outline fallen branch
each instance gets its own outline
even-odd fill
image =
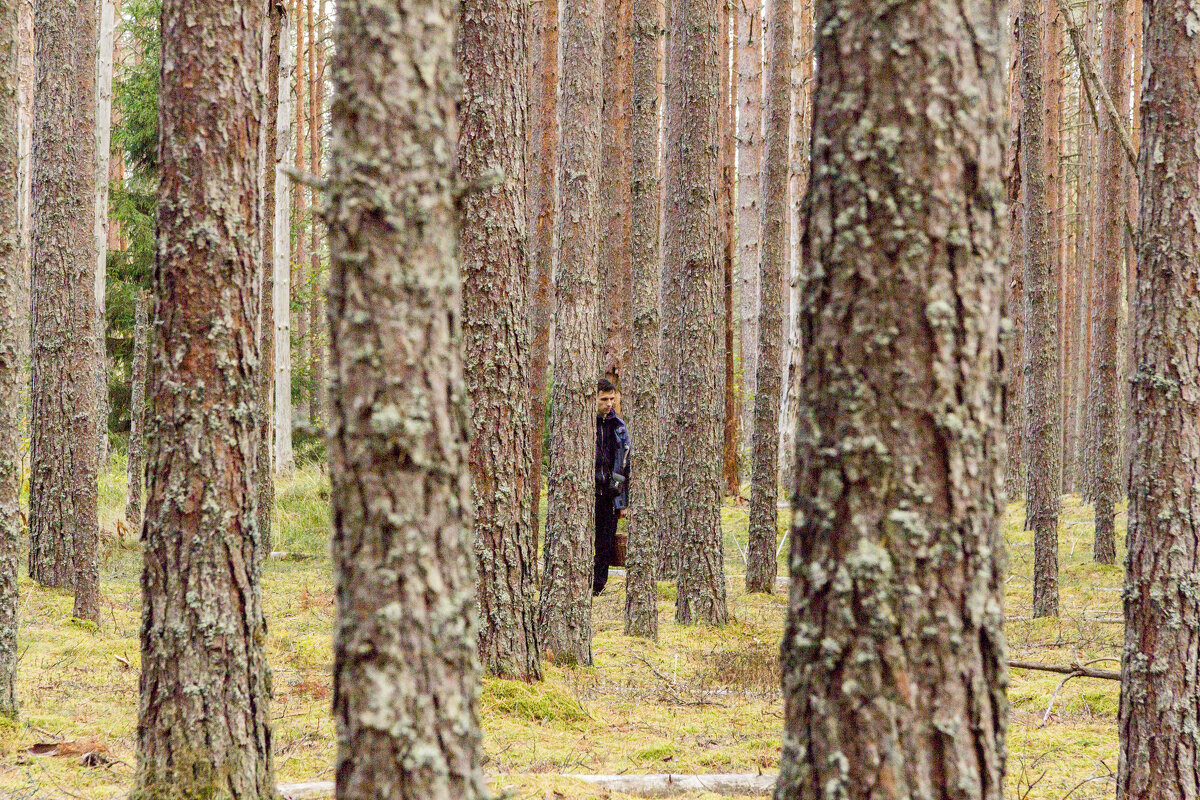
[[[589,783],[611,791],[617,791],[644,797],[671,797],[691,792],[702,791],[726,796],[769,795],[774,789],[777,775],[738,774],[683,775],[660,774],[656,775],[566,775],[562,776]]]
[[[1117,681],[1121,680],[1120,672],[1116,671],[1097,669],[1080,664],[1064,666],[1043,664],[1032,662],[1010,660],[1008,664],[1010,668],[1014,668],[1048,672],[1066,675],[1073,677],[1087,677]]]

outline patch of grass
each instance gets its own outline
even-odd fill
[[[574,722],[588,719],[587,712],[578,700],[551,684],[528,684],[518,681],[488,678],[484,680],[481,695],[481,706],[484,714],[491,712],[535,722]]]

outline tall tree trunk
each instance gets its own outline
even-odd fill
[[[309,264],[307,226],[309,222],[309,188],[301,183],[297,183],[292,187],[291,232],[293,236],[294,258],[292,264],[291,301],[296,310],[292,324],[294,329],[296,350],[293,360],[293,368],[299,372],[301,386],[294,408],[306,429],[312,423],[307,418],[310,374],[309,325]],[[292,153],[292,167],[298,171],[307,171],[309,164],[308,154],[309,120],[307,50],[308,40],[303,0],[294,0],[295,61],[294,66],[294,131],[295,147]]]
[[[1061,181],[1062,169],[1062,149],[1061,136],[1063,89],[1063,68],[1061,54],[1063,45],[1064,21],[1055,1],[1043,0],[1041,19],[1042,23],[1043,101],[1043,149],[1047,219],[1048,260],[1051,279],[1056,284],[1054,315],[1059,321],[1055,346],[1057,350],[1055,383],[1059,386],[1058,431],[1060,438],[1056,446],[1059,451],[1059,482],[1055,492],[1061,494],[1065,462],[1065,427],[1062,423],[1067,394],[1064,379],[1064,364],[1067,354],[1067,326],[1065,312],[1065,265],[1061,258],[1061,243],[1063,236],[1063,218],[1065,214]]]
[[[558,0],[544,0],[532,4],[537,37],[534,75],[530,87],[530,137],[528,206],[530,215],[531,283],[529,290],[529,314],[531,323],[530,384],[532,505],[535,513],[535,528],[540,507],[545,426],[547,378],[550,356],[550,336],[553,319],[552,279],[554,275],[558,150],[559,12]]]
[[[106,337],[106,291],[109,197],[109,183],[112,117],[114,52],[117,7],[115,0],[100,0],[99,41],[97,65],[97,110],[95,123],[96,149],[96,161],[94,229],[96,259],[94,278],[97,321],[96,356],[97,380],[97,426],[98,463],[101,469],[107,466],[109,455],[108,419],[110,409]]]
[[[901,798],[997,800],[1002,797],[1007,709],[1002,597],[1002,406],[999,344],[1004,266],[1002,185],[1003,39],[1001,3],[931,0],[890,7],[887,15],[864,13],[856,0],[833,0],[818,5],[813,167],[803,242],[808,273],[801,307],[806,338],[796,517],[790,559],[792,582],[783,652],[785,734],[776,799],[794,800]],[[930,87],[938,101],[917,100],[895,87]]]
[[[76,589],[75,616],[98,621],[97,390],[96,240],[94,236],[96,161],[95,141],[97,10],[93,0],[36,0],[35,25],[37,48],[33,151],[33,371],[32,378],[30,522],[30,575],[42,585]]]
[[[27,392],[29,375],[27,365],[30,355],[31,311],[32,201],[32,147],[34,88],[36,84],[34,17],[34,0],[19,0],[16,4],[18,8],[18,90],[18,107],[20,182],[19,206],[21,259],[18,301],[18,347],[19,361],[24,377],[22,392]]]
[[[721,112],[717,0],[673,4],[666,93],[664,307],[672,311],[664,315],[663,376],[670,389],[663,393],[661,417],[665,442],[661,483],[664,522],[679,545],[676,620],[681,623],[725,624],[728,618],[720,520],[723,365],[721,312],[722,304],[722,269],[718,254],[716,195],[712,190],[718,179],[718,117]]]
[[[474,800],[487,797],[475,704],[478,680],[467,439],[467,397],[460,346],[461,292],[455,244],[459,231],[455,186],[455,109],[460,93],[453,53],[457,4],[454,0],[343,0],[337,6],[329,214],[331,273],[328,304],[331,333],[331,423],[329,440],[335,526],[333,547],[337,590],[334,707],[339,743],[336,779],[338,800]]]
[[[1096,147],[1096,133],[1089,110],[1089,100],[1086,88],[1081,86],[1079,92],[1080,137],[1077,198],[1076,205],[1075,264],[1076,280],[1074,288],[1075,315],[1070,323],[1076,326],[1074,364],[1071,372],[1072,390],[1072,433],[1075,442],[1073,471],[1073,489],[1085,498],[1089,496],[1088,438],[1086,434],[1090,418],[1088,403],[1089,366],[1091,354],[1089,302],[1091,297],[1094,214]],[[1088,27],[1090,31],[1091,7],[1095,5],[1095,0],[1088,0]],[[1088,33],[1088,45],[1090,49],[1091,37]]]
[[[1095,534],[1093,556],[1098,563],[1113,564],[1116,558],[1115,511],[1121,492],[1120,412],[1122,392],[1118,378],[1123,365],[1119,335],[1125,242],[1124,230],[1129,194],[1126,158],[1111,119],[1103,116],[1100,134],[1095,250],[1096,292],[1094,309],[1093,374],[1095,397]],[[1125,48],[1126,0],[1105,0],[1103,8],[1103,78],[1117,108],[1124,109],[1128,103],[1128,77]]]
[[[1046,196],[1041,6],[1042,0],[1023,0],[1019,22],[1021,30],[1020,54],[1021,138],[1022,245],[1024,268],[1025,461],[1027,470],[1026,526],[1034,531],[1034,560],[1033,615],[1037,617],[1058,615],[1058,514],[1060,498],[1061,408],[1058,362],[1059,345],[1058,286],[1053,267]]]
[[[1097,491],[1096,444],[1097,391],[1095,350],[1101,298],[1095,254],[1096,238],[1098,233],[1097,214],[1099,207],[1099,146],[1099,131],[1094,126],[1090,130],[1089,180],[1091,184],[1086,210],[1088,217],[1088,240],[1083,256],[1087,262],[1087,290],[1084,295],[1085,307],[1083,311],[1085,331],[1083,358],[1085,364],[1082,405],[1083,410],[1080,435],[1078,480],[1082,499],[1088,503],[1094,503]],[[1095,52],[1099,14],[1099,0],[1087,0],[1085,40],[1090,52]],[[1099,111],[1101,101],[1093,92],[1090,98],[1091,104]],[[1090,112],[1087,119],[1094,123]],[[1089,88],[1085,82],[1084,88],[1086,93]]]
[[[0,716],[15,717],[18,711],[15,688],[18,659],[18,565],[21,519],[19,502],[21,483],[19,444],[21,357],[18,327],[24,315],[19,310],[22,299],[21,282],[24,276],[21,242],[21,192],[19,103],[18,99],[19,59],[18,2],[0,3]]]
[[[554,358],[554,380],[551,403],[551,435],[545,553],[546,565],[541,589],[538,628],[544,654],[552,660],[591,665],[591,589],[594,555],[594,472],[597,369],[599,365],[598,266],[600,229],[599,172],[601,163],[602,49],[601,34],[604,8],[602,0],[565,0],[563,7],[563,73],[559,175],[561,203],[558,224]]]
[[[472,438],[470,448],[478,600],[481,615],[480,654],[484,667],[493,675],[527,681],[541,679],[540,654],[535,628],[537,519],[532,503],[529,400],[525,390],[529,381],[529,332],[526,315],[529,256],[526,246],[525,150],[528,113],[529,9],[521,0],[463,0],[457,56],[466,86],[460,108],[462,125],[458,145],[458,175],[466,183],[476,182],[495,172],[504,176],[503,183],[465,196],[462,202],[463,311],[466,330],[466,381],[472,404]]]
[[[285,30],[287,8],[284,0],[268,0],[263,70],[265,86],[265,114],[262,122],[261,243],[262,248],[259,317],[259,338],[260,370],[258,376],[258,449],[256,457],[256,481],[258,489],[258,525],[263,541],[264,550],[269,554],[272,548],[272,510],[274,503],[273,427],[274,423],[275,335],[274,285],[277,153],[280,146],[280,130],[281,88],[286,86],[280,74],[282,59],[281,49],[287,45]]]
[[[657,536],[660,525],[660,494],[657,470],[660,450],[659,385],[661,347],[661,250],[659,221],[661,213],[659,72],[661,57],[661,20],[663,0],[632,0],[631,102],[632,210],[633,337],[626,382],[631,405],[627,423],[634,446],[632,452],[633,498],[628,520],[625,634],[656,639],[658,634],[656,574]]]
[[[742,438],[752,437],[753,415],[757,373],[759,278],[757,266],[760,262],[763,147],[763,0],[738,0],[739,19],[738,23],[737,62],[739,100],[738,129],[738,216],[739,266],[741,274],[742,400]]]
[[[307,368],[310,379],[310,391],[308,396],[309,420],[314,430],[320,429],[325,390],[324,386],[325,338],[322,334],[322,283],[321,242],[320,198],[313,192],[309,225],[309,255],[310,261],[308,294],[309,334],[309,360]],[[309,173],[320,178],[322,171],[324,100],[324,54],[320,28],[321,16],[314,17],[315,0],[306,0],[308,33],[309,103]]]
[[[1132,800],[1163,800],[1200,795],[1200,775],[1195,767],[1200,754],[1200,666],[1195,659],[1195,642],[1200,631],[1200,598],[1195,591],[1195,563],[1200,554],[1200,539],[1195,512],[1195,497],[1200,475],[1200,425],[1193,406],[1200,384],[1195,353],[1200,341],[1194,318],[1200,308],[1200,237],[1194,224],[1200,213],[1200,54],[1195,45],[1193,6],[1178,0],[1144,0],[1144,40],[1147,71],[1141,102],[1139,261],[1133,336],[1136,355],[1132,421],[1135,428],[1124,607],[1126,620],[1119,717],[1121,749],[1118,770],[1118,796]]]
[[[740,418],[736,355],[738,319],[736,308],[737,213],[736,209],[737,151],[736,125],[737,113],[737,86],[732,67],[736,60],[733,44],[736,40],[734,0],[722,0],[720,10],[720,95],[722,107],[719,113],[720,179],[718,195],[724,286],[725,381],[722,472],[725,493],[737,499],[740,494],[739,457],[740,453]]]
[[[784,268],[788,232],[790,163],[791,71],[795,24],[792,0],[771,0],[769,8],[768,40],[769,56],[765,97],[763,200],[761,217],[760,302],[757,391],[755,397],[751,498],[746,585],[747,592],[772,592],[778,571],[776,549],[778,535],[779,421],[781,402]]]
[[[145,478],[145,424],[145,395],[147,371],[147,350],[149,343],[149,295],[143,290],[138,290],[135,302],[135,320],[133,354],[131,373],[130,431],[127,454],[128,491],[124,517],[132,529],[140,531],[142,527],[142,501]]]
[[[600,240],[601,258],[600,292],[602,308],[602,337],[601,370],[620,387],[624,368],[629,358],[632,323],[632,286],[630,228],[631,198],[630,111],[631,53],[630,0],[605,0],[603,59],[603,127],[600,189],[602,224]]]
[[[232,4],[219,0],[164,0],[162,14],[163,62],[160,104],[158,242],[154,282],[155,318],[147,392],[149,467],[142,575],[143,600],[138,763],[134,798],[217,797],[258,800],[274,797],[269,706],[270,691],[260,579],[265,554],[257,520],[255,473],[258,339],[256,335],[260,282],[260,133],[264,104],[261,77],[266,4]]]
[[[274,153],[275,213],[272,227],[273,243],[273,297],[272,301],[274,334],[274,474],[286,474],[294,468],[292,417],[291,298],[291,232],[292,188],[290,179],[280,168],[291,164],[293,146],[292,129],[296,87],[294,76],[295,51],[293,45],[295,30],[291,16],[284,10],[280,12],[280,59],[278,73],[278,111],[276,123],[276,147]]]
[[[1025,385],[1024,344],[1025,319],[1024,314],[1024,251],[1022,245],[1022,221],[1024,216],[1021,180],[1021,165],[1023,158],[1022,100],[1020,90],[1020,49],[1022,33],[1019,22],[1019,14],[1014,12],[1012,18],[1008,96],[1010,138],[1004,174],[1008,204],[1009,273],[1005,293],[1006,316],[1012,323],[1012,329],[1002,342],[1005,374],[1005,430],[1007,447],[1006,478],[1006,493],[1008,497],[1025,497],[1027,466],[1024,442],[1024,389]]]

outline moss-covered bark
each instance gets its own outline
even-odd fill
[[[680,623],[725,624],[727,612],[720,515],[722,414],[724,388],[722,307],[723,271],[719,256],[716,196],[720,100],[718,71],[721,51],[716,0],[702,0],[692,3],[673,3],[669,28],[664,165],[665,189],[663,375],[662,414],[664,447],[660,472],[664,523],[671,539],[678,542],[678,585],[676,617]]]
[[[332,354],[329,450],[332,480],[337,608],[334,647],[334,715],[338,726],[337,789],[338,800],[473,800],[486,796],[475,707],[478,677],[474,563],[471,554],[467,400],[463,369],[461,284],[457,255],[459,224],[455,171],[456,107],[461,91],[454,60],[458,5],[455,0],[343,0],[337,6],[328,219],[332,265],[328,302]]]
[[[796,513],[790,560],[792,583],[782,655],[785,721],[778,800],[913,798],[997,800],[1002,796],[1006,716],[1001,537],[1003,437],[999,346],[1004,268],[1003,114],[1004,5],[990,0],[925,0],[907,5],[833,0],[818,5],[812,180],[806,200],[804,246],[807,272],[801,312],[806,354],[802,387]]]
[[[773,0],[770,6],[768,28],[768,60],[764,133],[765,141],[761,219],[762,243],[759,271],[760,292],[757,390],[755,396],[751,499],[746,584],[747,592],[772,592],[778,571],[776,553],[778,533],[779,424],[782,389],[782,363],[784,263],[787,258],[790,171],[789,136],[791,117],[791,64],[795,23],[792,0]]]
[[[97,107],[96,62],[99,10],[93,0],[39,0],[35,5],[37,83],[34,90],[32,287],[33,299],[30,522],[30,575],[42,585],[76,589],[75,615],[98,620],[97,413],[97,322],[95,287],[96,243],[94,235],[96,162],[95,115],[81,111]]]
[[[657,639],[657,591],[655,582],[658,553],[657,543],[660,526],[658,468],[660,446],[659,377],[661,351],[660,272],[660,228],[661,196],[660,129],[662,113],[659,101],[658,73],[661,60],[661,34],[662,0],[632,0],[632,79],[631,84],[632,220],[633,332],[625,386],[630,405],[626,419],[632,441],[632,505],[628,518],[628,529],[625,634]]]
[[[231,4],[221,0],[165,0],[162,13],[163,61],[160,103],[158,246],[154,278],[155,307],[147,393],[148,481],[143,543],[140,707],[135,799],[198,798],[260,800],[275,797],[269,717],[270,677],[264,650],[266,632],[260,585],[263,551],[257,516],[255,462],[258,452],[260,237],[260,131],[264,106],[261,85],[266,4]]]
[[[596,389],[599,349],[598,291],[600,218],[599,173],[601,162],[602,58],[603,0],[564,0],[562,7],[563,68],[559,176],[560,194],[555,291],[554,381],[551,402],[551,449],[549,463],[545,561],[539,609],[539,634],[544,653],[555,660],[591,664],[591,585],[594,556],[594,478]]]
[[[24,314],[18,310],[24,295],[21,289],[23,276],[22,255],[20,244],[20,193],[17,84],[18,80],[18,3],[11,0],[0,1],[0,715],[16,716],[15,675],[18,661],[17,642],[18,620],[18,560],[21,526],[19,502],[20,482],[19,425],[22,369],[18,325]]]
[[[463,0],[457,54],[464,82],[458,155],[459,178],[468,184],[477,183],[489,175],[502,175],[500,183],[463,197],[460,244],[463,270],[463,310],[466,333],[466,378],[472,406],[471,472],[480,619],[480,657],[486,670],[495,675],[527,681],[541,679],[540,654],[535,628],[537,511],[533,506],[529,380],[529,332],[526,297],[529,263],[526,236],[525,154],[528,111],[529,7],[523,0]]]
[[[1124,601],[1126,622],[1119,718],[1121,744],[1117,796],[1131,800],[1168,800],[1200,796],[1200,666],[1195,645],[1200,633],[1200,599],[1195,566],[1200,555],[1200,523],[1196,500],[1200,493],[1200,424],[1195,405],[1200,393],[1200,336],[1196,324],[1200,306],[1200,237],[1196,223],[1200,216],[1200,50],[1196,48],[1195,4],[1181,0],[1143,0],[1146,71],[1142,101],[1142,134],[1138,170],[1140,187],[1138,287],[1134,312],[1136,363],[1132,422],[1135,427]]]

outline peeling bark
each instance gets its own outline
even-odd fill
[[[198,797],[264,800],[274,795],[269,708],[270,683],[260,582],[264,552],[257,522],[256,460],[259,347],[257,332],[260,283],[260,133],[264,104],[261,77],[266,4],[230,4],[221,0],[165,0],[162,13],[163,58],[160,104],[158,239],[154,282],[155,306],[147,394],[148,486],[143,541],[141,661],[138,755],[134,800]]]
[[[456,242],[459,234],[455,176],[456,106],[461,90],[454,63],[458,3],[453,0],[342,0],[337,7],[328,215],[332,264],[328,303],[331,343],[330,467],[333,484],[337,613],[334,650],[334,715],[338,726],[337,789],[338,800],[474,800],[487,796],[474,702],[478,687],[477,636],[471,551],[467,400],[461,351],[461,291]]]
[[[806,353],[802,386],[796,516],[790,560],[791,593],[782,653],[785,729],[776,799],[802,800],[903,798],[997,800],[1002,797],[1007,710],[1000,523],[1003,450],[1000,339],[1004,277],[1003,128],[1004,4],[931,0],[906,4],[833,0],[818,5],[813,167],[803,239],[807,277],[801,309]]]
[[[484,668],[493,675],[527,681],[541,679],[540,652],[535,629],[537,516],[532,503],[529,398],[529,334],[526,297],[529,257],[526,246],[525,159],[528,100],[529,8],[522,0],[463,0],[457,55],[464,82],[457,166],[460,179],[470,185],[494,173],[503,176],[502,183],[463,197],[460,247],[463,269],[463,310],[466,333],[466,379],[472,406],[471,472],[480,619],[480,655]]]

